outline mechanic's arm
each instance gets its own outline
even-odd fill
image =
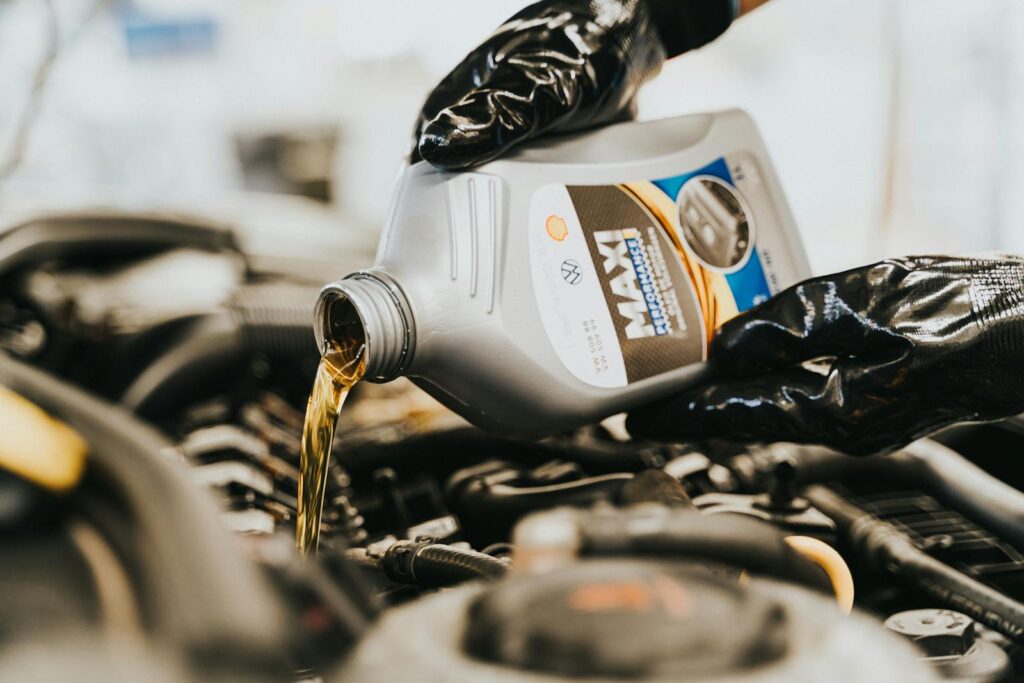
[[[766,4],[769,0],[739,0],[739,15],[746,14],[760,6]]]
[[[1016,257],[984,258],[934,256],[893,259],[834,275],[811,279],[795,286],[724,325],[710,344],[711,381],[689,392],[632,414],[626,424],[633,435],[667,439],[721,438],[734,441],[788,441],[820,443],[857,455],[893,449],[956,421],[997,419],[1024,411],[1024,259]]]
[[[641,85],[658,73],[664,60],[702,46],[722,34],[738,14],[752,10],[767,0],[544,0],[531,5],[513,16],[472,52],[429,94],[417,121],[412,159],[422,158],[439,167],[450,169],[466,168],[493,159],[520,142],[548,133],[586,128],[632,117],[635,113],[635,99]]]

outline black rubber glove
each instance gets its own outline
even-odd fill
[[[737,442],[784,441],[820,443],[855,455],[889,450],[957,421],[995,419],[1024,411],[1024,259],[1010,257],[994,259],[935,256],[897,259],[801,283],[725,324],[710,344],[711,380],[703,386],[630,415],[627,425],[633,435],[665,439],[721,438]]]
[[[414,162],[420,157],[441,168],[460,169],[491,160],[522,141],[550,132],[575,130],[633,117],[636,97],[640,86],[656,74],[666,58],[703,45],[722,33],[732,21],[733,0],[549,0],[530,5],[503,24],[492,36],[468,55],[430,94],[419,116],[415,132],[416,148],[411,156]]]

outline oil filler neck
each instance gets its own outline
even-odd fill
[[[319,294],[314,310],[314,331],[318,348],[323,354],[333,342],[350,341],[353,337],[362,339],[366,361],[365,380],[373,382],[388,382],[405,374],[411,362],[415,345],[415,328],[411,308],[405,294],[394,280],[381,271],[359,271],[324,287]]]

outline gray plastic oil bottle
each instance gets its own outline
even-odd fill
[[[354,318],[365,336],[368,381],[384,382],[406,375],[447,406],[482,428],[506,435],[541,436],[576,427],[685,389],[701,378],[709,336],[724,321],[811,274],[778,180],[753,122],[743,111],[729,111],[646,122],[633,122],[534,143],[470,172],[447,173],[421,162],[406,169],[399,180],[374,267],[326,286],[317,301],[315,332],[322,351],[335,330],[350,329]]]

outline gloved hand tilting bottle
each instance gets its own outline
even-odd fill
[[[630,415],[629,426],[634,435],[670,439],[724,438],[736,441],[791,441],[823,443],[856,454],[895,448],[946,425],[963,420],[998,418],[1024,410],[1024,260],[917,257],[892,260],[799,284],[722,327],[710,346],[711,380],[703,386]],[[728,27],[738,8],[748,10],[762,2],[726,0],[544,0],[521,10],[478,47],[434,89],[418,116],[414,155],[444,169],[462,169],[492,160],[522,142],[550,133],[578,130],[632,117],[639,88],[658,72],[664,60],[711,41]]]
[[[734,0],[548,0],[532,4],[511,18],[463,60],[429,95],[416,125],[413,161],[420,157],[437,166],[449,169],[465,168],[494,159],[518,143],[551,132],[576,130],[629,118],[635,114],[635,98],[642,84],[658,73],[665,59],[709,42],[725,30],[733,20]]]
[[[850,453],[865,454],[898,447],[956,421],[998,419],[1024,410],[1024,259],[1010,257],[995,259],[935,256],[892,259],[846,272],[804,281],[724,325],[710,344],[709,357],[714,376],[708,383],[631,415],[627,426],[637,436],[678,439],[722,438],[734,441],[789,441],[822,443]]]

